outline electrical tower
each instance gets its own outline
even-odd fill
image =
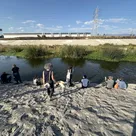
[[[133,30],[132,28],[130,36],[133,36],[134,34]]]
[[[98,27],[99,21],[98,17],[99,15],[99,11],[98,6],[95,10],[93,18],[93,34],[94,36],[98,34]]]

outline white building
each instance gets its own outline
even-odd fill
[[[4,33],[4,37],[7,38],[11,38],[26,37],[87,37],[91,36],[91,33]],[[0,30],[2,30],[1,28]]]

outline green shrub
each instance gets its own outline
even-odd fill
[[[60,52],[60,56],[63,58],[81,58],[87,55],[88,53],[86,49],[86,47],[78,46],[72,46],[64,45],[61,50]]]
[[[111,59],[118,59],[116,60],[121,59],[124,57],[124,50],[119,48],[113,47],[106,47],[102,48],[102,53],[104,57],[107,57]]]
[[[8,52],[12,52],[17,53],[23,51],[23,47],[21,46],[12,46],[7,49]]]
[[[25,57],[30,58],[35,58],[42,57],[48,54],[50,52],[42,46],[27,46],[29,47],[26,46],[24,50],[25,54]]]
[[[0,53],[5,52],[6,52],[7,47],[3,45],[0,45]]]

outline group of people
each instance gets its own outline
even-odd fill
[[[33,78],[33,84],[38,85],[39,85],[43,84],[46,89],[47,87],[47,92],[50,97],[51,98],[54,92],[54,84],[58,84],[60,82],[56,82],[54,75],[53,68],[52,70],[53,66],[51,63],[47,63],[49,64],[45,64],[43,73],[42,74],[42,80],[36,76]],[[73,86],[72,79],[73,72],[73,68],[70,66],[67,70],[66,79],[66,83],[68,87]],[[87,88],[89,85],[89,80],[88,80],[86,75],[85,74],[81,80],[82,89],[83,88]]]
[[[127,88],[127,84],[123,79],[122,77],[117,79],[118,80],[114,81],[112,76],[109,76],[108,79],[105,77],[106,88],[109,89],[115,88],[116,89],[120,89],[118,88],[122,89],[126,89]]]
[[[12,71],[14,79],[16,82],[16,84],[21,83],[22,83],[22,82],[19,72],[19,67],[18,67],[14,64],[12,67]],[[3,72],[0,77],[0,82],[3,84],[10,83],[12,79],[12,75],[5,72]]]
[[[57,85],[58,81],[57,83],[54,76],[53,68],[52,70],[53,66],[51,63],[47,63],[46,65],[45,63],[44,69],[42,75],[42,80],[36,76],[33,78],[33,84],[38,85],[42,85],[42,83],[47,90],[47,92],[50,98],[53,96],[54,90],[54,86],[55,82]],[[123,78],[120,78],[115,81],[114,81],[112,76],[109,76],[108,79],[105,77],[106,88],[109,89],[115,88],[118,89],[118,88],[125,89],[127,88],[127,84],[123,81]],[[22,83],[22,82],[19,72],[19,67],[18,67],[14,64],[12,67],[12,71],[14,79],[16,82],[16,84],[21,83]],[[69,67],[67,71],[66,78],[66,83],[68,87],[73,86],[72,80],[73,72],[73,68],[71,67]],[[2,83],[10,83],[12,78],[11,74],[9,74],[5,72],[4,71],[0,77],[1,84]],[[89,85],[89,80],[88,80],[86,75],[84,75],[81,80],[81,84],[82,88],[87,88]]]

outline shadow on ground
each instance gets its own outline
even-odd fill
[[[136,136],[136,114],[135,112],[135,117],[133,127],[132,136]]]

